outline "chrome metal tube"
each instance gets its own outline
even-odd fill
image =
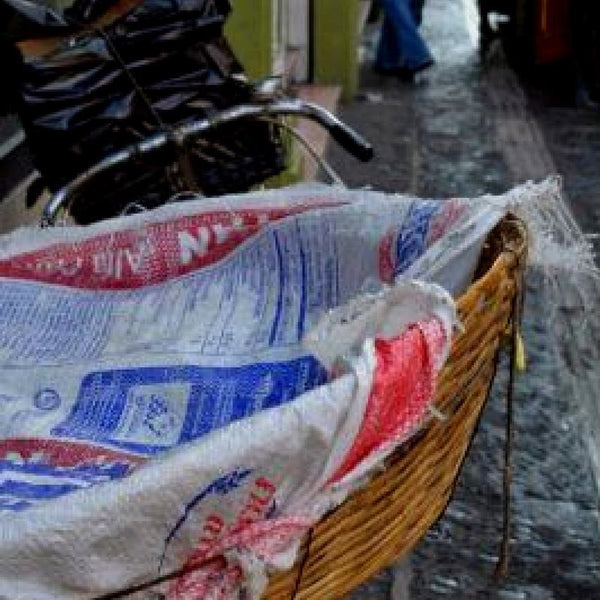
[[[168,132],[158,133],[138,143],[110,155],[78,176],[54,195],[44,209],[42,216],[42,226],[50,226],[54,224],[61,208],[69,205],[73,195],[83,186],[99,175],[131,160],[153,153],[170,144],[183,145],[214,128],[243,119],[270,118],[285,116],[297,116],[310,119],[317,122],[327,130],[340,145],[361,160],[369,160],[373,155],[372,146],[357,133],[324,108],[318,105],[294,99],[281,99],[270,103],[239,105],[220,112],[209,118],[184,124]]]

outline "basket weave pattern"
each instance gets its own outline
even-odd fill
[[[273,576],[265,597],[269,600],[308,600],[340,598],[409,551],[439,518],[446,508],[493,381],[498,353],[510,325],[513,307],[522,283],[526,252],[526,236],[523,224],[508,216],[491,233],[483,251],[478,271],[481,275],[457,302],[459,316],[465,329],[455,337],[449,359],[438,379],[434,406],[446,416],[446,420],[431,419],[418,435],[400,448],[388,461],[384,470],[316,525],[303,551],[304,556],[291,571]]]

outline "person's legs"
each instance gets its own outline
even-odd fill
[[[409,71],[418,71],[430,65],[433,61],[429,50],[420,35],[412,12],[411,3],[412,0],[380,0],[382,6],[387,20],[393,32],[402,62],[402,66]]]
[[[381,29],[375,64],[376,69],[380,71],[387,71],[392,72],[400,67],[402,62],[402,55],[398,44],[398,40],[393,26],[387,15],[385,15]]]
[[[489,22],[489,14],[491,11],[490,0],[478,0],[478,9],[480,21],[479,28],[480,39],[479,42],[481,55],[485,55],[494,37],[494,33]]]
[[[424,5],[424,0],[411,0],[411,9],[416,25],[420,26],[422,22],[422,16]]]
[[[573,55],[577,80],[577,86],[576,99],[579,104],[592,108],[600,108],[600,39],[598,21],[600,17],[600,11],[597,5],[593,6],[584,0],[572,0],[570,7],[570,12],[573,46]]]

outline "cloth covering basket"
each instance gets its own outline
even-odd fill
[[[441,516],[450,500],[462,465],[474,434],[494,378],[498,355],[515,316],[519,314],[523,276],[526,260],[527,242],[525,226],[517,219],[508,215],[490,234],[483,249],[474,282],[457,301],[458,313],[465,330],[456,335],[448,361],[438,379],[435,407],[445,416],[444,420],[432,419],[417,436],[404,445],[387,461],[385,469],[313,528],[294,568],[287,572],[273,576],[265,596],[268,600],[309,599],[338,599],[411,550]]]

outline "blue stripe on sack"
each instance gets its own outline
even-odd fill
[[[302,242],[302,238],[300,234],[298,222],[296,222],[296,226],[298,233],[299,250],[301,270],[301,283],[300,304],[297,331],[298,341],[300,341],[304,335],[305,331],[305,325],[307,305],[307,279],[306,256]]]
[[[15,472],[24,474],[39,475],[54,477],[67,477],[80,480],[83,482],[91,482],[99,480],[116,479],[125,476],[131,468],[131,465],[122,463],[102,465],[84,465],[69,467],[62,467],[44,463],[14,463],[10,461],[2,460],[0,463],[0,474],[7,472]]]
[[[269,345],[273,346],[276,340],[282,313],[285,281],[285,274],[280,243],[277,232],[272,232],[276,250],[279,273],[279,286],[276,312],[269,339]]]
[[[25,500],[50,499],[61,496],[81,488],[82,487],[74,484],[39,484],[7,479],[0,486],[0,495],[11,496]]]
[[[398,232],[396,243],[396,258],[394,275],[397,276],[405,271],[425,252],[431,219],[442,207],[441,203],[434,201],[416,201],[411,204],[406,218]]]
[[[6,511],[19,512],[28,508],[35,502],[53,499],[81,489],[109,481],[122,478],[130,472],[131,466],[127,464],[97,465],[82,465],[62,467],[44,463],[22,463],[3,460],[0,464],[0,475],[3,480],[0,484],[0,512]],[[27,481],[13,479],[16,474],[23,476]],[[55,482],[49,481],[55,478]]]
[[[16,512],[20,512],[27,509],[33,505],[31,502],[27,502],[9,497],[4,497],[0,496],[0,512],[7,511]]]

